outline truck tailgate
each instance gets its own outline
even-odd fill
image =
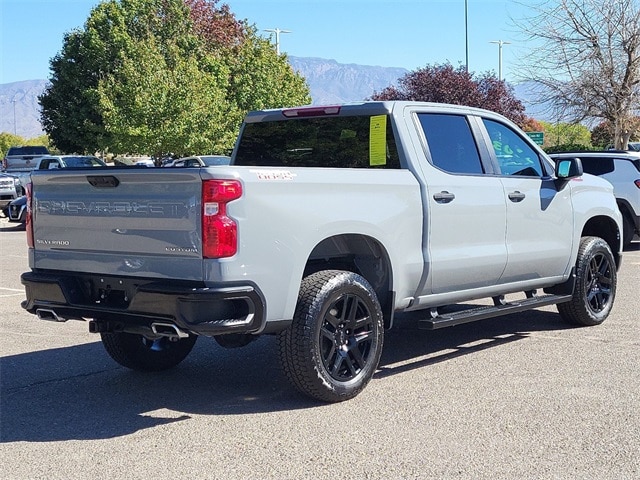
[[[128,276],[198,280],[202,280],[201,229],[201,178],[198,170],[183,170],[152,168],[107,168],[101,169],[38,171],[32,175],[33,191],[33,203],[34,247],[30,261],[32,268],[96,273]]]

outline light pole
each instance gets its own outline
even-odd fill
[[[291,33],[291,31],[287,30],[282,30],[278,28],[274,28],[276,29],[264,29],[264,31],[271,32],[275,33],[276,41],[276,51],[279,56],[280,53],[280,34],[283,33]]]
[[[14,129],[14,135],[18,136],[17,135],[16,114],[16,101],[15,96],[13,100],[12,99],[13,107],[13,111]]]
[[[464,6],[465,8],[465,67],[467,74],[469,70],[469,52],[468,29],[468,0],[465,0]]]
[[[498,41],[490,41],[490,43],[498,44],[499,48],[499,66],[498,75],[500,82],[503,78],[502,77],[502,51],[503,45],[510,44],[511,42],[500,40],[496,40]]]

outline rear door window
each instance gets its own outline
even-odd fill
[[[419,113],[418,118],[425,136],[433,165],[447,172],[463,174],[483,174],[484,170],[476,144],[466,117],[461,115]]]

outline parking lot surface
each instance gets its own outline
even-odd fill
[[[135,373],[113,363],[85,322],[70,321],[61,325],[39,320],[19,307],[25,296],[18,276],[28,269],[25,233],[1,219],[0,230],[0,478],[5,479],[337,479],[640,479],[640,244],[636,241],[625,254],[613,313],[600,327],[576,328],[563,323],[553,307],[435,331],[418,331],[417,322],[405,318],[387,333],[380,369],[364,392],[351,401],[330,405],[313,402],[293,391],[279,369],[274,338],[264,337],[242,349],[225,350],[208,338],[200,338],[192,354],[174,370],[152,374]]]

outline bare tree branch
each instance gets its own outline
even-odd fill
[[[522,59],[521,79],[531,81],[540,86],[537,92],[540,102],[553,106],[555,116],[559,119],[578,121],[599,119],[609,121],[614,127],[616,148],[625,148],[634,127],[634,117],[640,113],[640,0],[542,0],[533,5],[529,2],[521,4],[531,8],[531,17],[516,22],[532,51]]]

